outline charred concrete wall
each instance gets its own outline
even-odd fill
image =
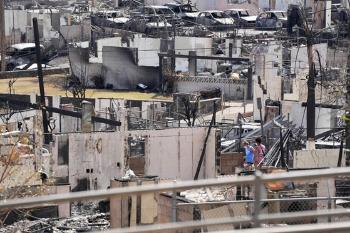
[[[131,48],[126,48],[108,47],[104,46],[103,49],[103,65],[105,72],[104,78],[105,80],[105,84],[109,86],[114,89],[122,89],[135,90],[138,83],[142,83],[152,89],[158,86],[159,78],[159,71],[158,67],[154,67],[138,66],[136,57],[137,51]]]
[[[54,163],[54,169],[56,176],[63,177],[68,177],[72,190],[76,191],[90,189],[90,190],[108,188],[111,179],[122,177],[129,166],[128,162],[129,150],[128,140],[131,136],[135,138],[140,137],[145,138],[145,146],[143,155],[145,159],[144,172],[146,176],[155,175],[164,178],[182,180],[192,180],[195,174],[207,132],[207,128],[179,128],[175,129],[158,130],[119,132],[104,132],[81,134],[83,133],[54,135],[54,142],[52,145],[52,151]],[[209,138],[204,159],[199,177],[201,179],[216,177],[216,167],[215,163],[216,153],[216,132],[212,131]],[[68,164],[64,159],[67,155],[63,154],[68,153]]]
[[[73,191],[90,190],[103,189],[108,187],[112,178],[116,177],[120,177],[123,175],[124,153],[124,147],[123,134],[102,132],[101,133],[73,134],[68,134],[68,154],[69,152],[68,164],[59,165],[57,160],[59,159],[58,154],[62,147],[59,143],[67,143],[60,140],[61,137],[65,137],[65,135],[55,135],[54,137],[53,150],[53,157],[57,165],[55,169],[64,173],[65,167],[69,168],[65,171],[69,174],[59,174],[62,176],[69,176],[69,182]]]
[[[84,20],[81,24],[69,25],[64,25],[60,26],[60,30],[61,34],[67,42],[80,41],[90,41],[91,37],[91,24],[90,20]]]
[[[89,60],[89,49],[87,48],[70,48],[69,51],[69,59],[71,64],[71,68],[72,74],[80,78],[81,81],[87,84],[87,86],[91,86],[95,85],[93,81],[95,77],[100,77],[103,73],[102,64],[100,63],[90,63]]]
[[[5,30],[5,34],[6,36],[10,35],[13,30],[14,29],[18,29],[23,33],[25,32],[27,24],[27,13],[26,11],[18,10],[5,10],[4,15],[5,13],[5,23],[6,21]]]
[[[136,61],[137,65],[142,66],[158,67],[159,66],[159,62],[158,53],[160,52],[161,40],[158,38],[151,38],[141,37],[139,34],[132,39],[130,40],[129,45],[130,48],[138,48],[137,53],[137,59]]]
[[[339,156],[339,149],[320,149],[318,150],[310,150],[296,151],[294,152],[294,156],[293,167],[296,168],[312,168],[333,167],[337,167],[337,164]],[[342,165],[343,166],[345,166],[345,156],[343,156]]]
[[[295,47],[291,48],[291,71],[292,73],[304,75],[308,70],[308,62],[307,49],[306,45],[301,47]],[[322,44],[317,44],[313,45],[313,50],[314,54],[318,53],[319,55],[320,56],[316,55],[314,57],[314,62],[317,70],[318,68],[319,70],[320,61],[322,66],[322,67],[326,67],[327,55],[327,51],[328,47],[327,43],[320,43]]]
[[[111,38],[105,38],[97,40],[97,54],[98,60],[101,64],[103,61],[103,47],[105,46],[116,47],[120,47],[122,46],[121,39],[122,41],[121,37],[113,37]],[[107,52],[106,50],[105,52]]]
[[[282,100],[282,79],[281,75],[282,59],[282,46],[278,44],[272,44],[270,45],[259,45],[254,48],[252,53],[255,64],[255,74],[253,77],[253,89],[254,111],[254,120],[259,121],[260,119],[259,111],[257,107],[257,98],[261,98],[263,105],[262,114],[265,115],[265,103],[266,99],[277,100]]]
[[[175,49],[177,54],[179,54],[188,55],[190,50],[196,51],[197,55],[200,56],[212,56],[212,50],[207,48],[212,48],[213,46],[213,39],[211,38],[189,37],[176,37],[175,40]],[[208,68],[213,70],[215,73],[216,69],[216,61],[212,60],[197,60],[197,66],[198,72],[199,72],[205,69],[203,68]],[[188,63],[189,63],[187,58],[177,58],[176,61],[176,70],[183,71],[188,71]]]
[[[145,138],[145,175],[156,175],[161,178],[183,180],[192,180],[194,177],[207,132],[207,128],[177,128],[175,129],[140,131],[133,131],[129,133],[132,138],[141,137]],[[213,178],[216,176],[216,167],[215,163],[216,151],[216,132],[212,131],[209,138],[206,150],[206,155],[201,170],[199,179]]]
[[[131,226],[155,224],[163,224],[173,222],[172,210],[171,212],[173,200],[172,196],[164,193],[143,193],[145,194],[117,197],[112,197],[110,200],[110,216],[111,228],[125,228]],[[129,180],[111,180],[111,187],[114,188],[146,185],[159,183],[172,182],[165,180],[158,180],[157,178],[153,180],[144,178]],[[193,206],[176,206],[176,221],[188,221],[193,220]],[[194,232],[191,230],[187,230],[176,231],[180,233]],[[185,201],[177,199],[177,203],[181,203]],[[174,231],[161,231],[164,233],[171,233]]]

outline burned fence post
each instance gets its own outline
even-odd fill
[[[92,121],[92,116],[94,115],[94,111],[92,103],[91,103],[87,101],[83,101],[82,104],[82,112],[81,127],[81,131],[85,133],[87,133],[91,132],[93,128]]]
[[[261,98],[257,98],[257,107],[259,110],[260,118],[261,132],[261,136],[263,140],[264,138],[264,125],[263,127],[264,123],[262,113],[262,100]]]
[[[232,58],[233,56],[233,43],[229,43],[229,57]]]
[[[189,64],[189,75],[192,76],[196,76],[197,74],[197,59],[195,58],[197,54],[196,51],[189,51],[189,60],[188,58]]]
[[[37,18],[33,18],[33,22],[34,36],[36,52],[36,59],[38,76],[40,92],[40,104],[42,111],[43,124],[44,134],[45,144],[49,143],[51,139],[51,135],[49,135],[48,124],[49,124],[47,116],[45,100],[45,92],[44,87],[43,74],[41,60],[41,53],[40,38]]]

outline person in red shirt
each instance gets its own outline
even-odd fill
[[[255,162],[256,167],[260,167],[262,166],[262,162],[264,159],[266,151],[266,149],[265,145],[262,144],[262,141],[260,137],[255,139],[256,144],[254,148],[254,152]]]

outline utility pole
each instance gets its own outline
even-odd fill
[[[4,0],[0,0],[0,50],[1,64],[0,71],[5,71],[6,67],[6,59],[5,61],[6,53],[6,49],[5,30],[5,19],[4,4]]]
[[[307,136],[308,144],[310,145],[314,143],[315,137],[315,69],[313,59],[313,39],[311,33],[307,33],[307,51],[308,57],[309,71],[309,75],[307,83],[308,88],[307,103]]]
[[[204,143],[201,154],[200,159],[197,166],[196,172],[194,178],[194,180],[198,180],[199,176],[199,175],[201,168],[205,155],[207,144],[210,134],[212,128],[214,127],[215,123],[215,118],[217,107],[215,100],[214,102],[214,106],[212,118],[210,123],[206,137]]]
[[[315,149],[315,93],[315,67],[313,59],[313,45],[314,43],[312,27],[308,25],[307,17],[303,17],[303,29],[305,33],[306,39],[307,50],[309,70],[307,85],[308,88],[307,103],[307,149]],[[299,10],[300,12],[305,11],[305,6]],[[302,16],[306,14],[301,13]]]
[[[43,125],[44,132],[45,144],[48,144],[50,141],[50,137],[48,129],[48,121],[46,109],[45,96],[42,67],[41,60],[41,52],[40,39],[37,18],[33,18],[33,24],[34,36],[36,51],[36,56],[37,70],[39,83],[40,93],[40,106],[42,111]]]

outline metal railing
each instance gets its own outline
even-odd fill
[[[266,214],[261,213],[261,203],[268,201],[270,202],[281,201],[280,199],[263,199],[262,192],[265,184],[269,182],[284,181],[299,181],[306,180],[326,179],[338,177],[350,176],[350,168],[333,168],[329,169],[324,169],[301,171],[297,171],[273,174],[263,174],[257,170],[254,175],[244,176],[233,176],[214,179],[165,183],[140,186],[135,186],[120,188],[114,188],[107,190],[101,190],[82,192],[60,194],[19,199],[11,199],[0,201],[0,210],[4,210],[27,207],[40,206],[57,203],[87,200],[95,200],[108,199],[112,197],[120,197],[131,196],[154,193],[169,192],[175,193],[181,191],[202,188],[215,187],[228,185],[232,186],[249,185],[254,188],[254,200],[241,200],[254,204],[254,210],[250,216],[224,217],[225,218],[204,219],[193,221],[188,221],[149,225],[110,230],[109,232],[162,232],[169,231],[174,232],[185,229],[198,229],[205,227],[230,224],[235,226],[245,224],[251,224],[251,227],[258,228],[253,230],[256,232],[350,232],[350,222],[319,224],[307,224],[284,227],[275,227],[266,229],[262,228],[262,224],[266,224],[275,221],[313,219],[323,217],[350,217],[350,210],[346,209],[337,209],[317,210]],[[316,198],[300,198],[306,200],[333,200],[340,199],[339,197],[320,197]],[[233,232],[253,232],[249,230],[236,230]],[[298,200],[298,198],[292,198],[289,200]],[[341,199],[350,199],[346,196]],[[220,204],[228,204],[223,202]]]
[[[203,76],[176,76],[174,77],[175,81],[193,82],[204,83],[216,83],[241,85],[245,85],[247,84],[247,80],[245,79],[237,79],[223,78]]]

